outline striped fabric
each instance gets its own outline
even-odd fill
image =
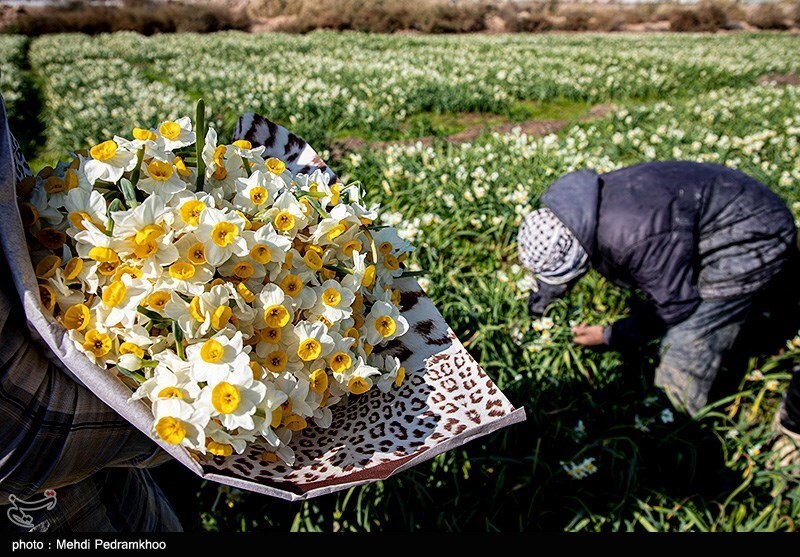
[[[181,526],[170,505],[145,468],[165,462],[169,457],[147,438],[49,359],[45,347],[32,338],[15,288],[11,281],[7,262],[4,255],[0,260],[0,506],[0,531],[20,529],[7,519],[9,495],[22,500],[33,499],[49,488],[56,491],[57,502],[53,510],[32,512],[35,530],[64,531],[122,531],[139,532],[180,530]],[[8,149],[0,149],[0,166],[14,165],[16,176],[25,175],[17,156]],[[0,98],[0,134],[8,134],[5,112]],[[14,187],[14,183],[3,183],[0,187]],[[11,146],[17,145],[11,136]]]

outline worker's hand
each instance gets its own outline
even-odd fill
[[[589,347],[602,345],[604,344],[603,333],[603,327],[598,325],[589,325],[585,322],[572,327],[573,341],[578,344]]]

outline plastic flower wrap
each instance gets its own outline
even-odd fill
[[[28,179],[29,193],[19,206],[43,305],[68,332],[69,338],[88,358],[122,379],[133,388],[131,399],[147,401],[154,416],[152,433],[164,442],[220,457],[243,453],[254,442],[266,448],[261,459],[293,464],[292,436],[312,424],[325,429],[332,421],[331,407],[376,388],[384,392],[402,386],[406,372],[398,358],[380,353],[381,347],[405,334],[410,326],[400,311],[400,293],[394,281],[407,273],[403,263],[414,248],[391,227],[375,225],[378,206],[366,206],[360,184],[343,185],[320,170],[292,173],[283,159],[263,156],[265,149],[243,140],[221,145],[215,131],[186,117],[132,130],[130,138],[112,137]]]

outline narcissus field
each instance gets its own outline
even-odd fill
[[[0,37],[0,85],[12,127],[35,171],[76,146],[88,147],[116,134],[129,136],[133,127],[192,113],[197,98],[204,97],[212,122],[225,140],[230,138],[236,115],[252,110],[283,124],[315,146],[345,182],[361,180],[372,201],[382,202],[383,219],[419,247],[410,259],[413,269],[425,272],[420,281],[460,339],[516,406],[526,406],[528,421],[452,451],[389,480],[303,503],[287,503],[203,482],[176,466],[157,471],[189,530],[670,530],[794,530],[800,515],[800,492],[794,470],[778,462],[771,447],[772,419],[791,372],[800,359],[800,338],[786,338],[781,351],[751,360],[747,371],[694,421],[681,414],[652,384],[656,346],[633,355],[585,350],[571,343],[570,324],[582,321],[607,324],[626,314],[631,297],[592,273],[539,321],[529,318],[525,302],[530,284],[516,258],[516,231],[522,217],[537,206],[540,193],[561,174],[585,166],[602,172],[639,161],[678,158],[722,163],[748,172],[775,190],[800,214],[800,41],[790,34],[677,35],[392,36],[320,32],[302,36],[228,32],[208,35],[52,35],[32,40],[10,35]]]

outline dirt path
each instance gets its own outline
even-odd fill
[[[421,144],[428,145],[439,139],[452,144],[460,144],[473,141],[484,133],[494,133],[507,134],[518,128],[524,134],[541,137],[559,131],[568,125],[575,122],[575,120],[529,120],[518,122],[512,122],[492,125],[480,124],[472,125],[457,133],[445,136],[431,136],[389,141],[375,141],[371,142],[364,139],[352,137],[338,140],[334,142],[332,148],[334,157],[337,158],[346,153],[361,150],[367,147],[374,149],[383,149],[389,146]],[[615,105],[607,103],[602,103],[594,106],[576,121],[585,122],[603,118],[617,109]]]

